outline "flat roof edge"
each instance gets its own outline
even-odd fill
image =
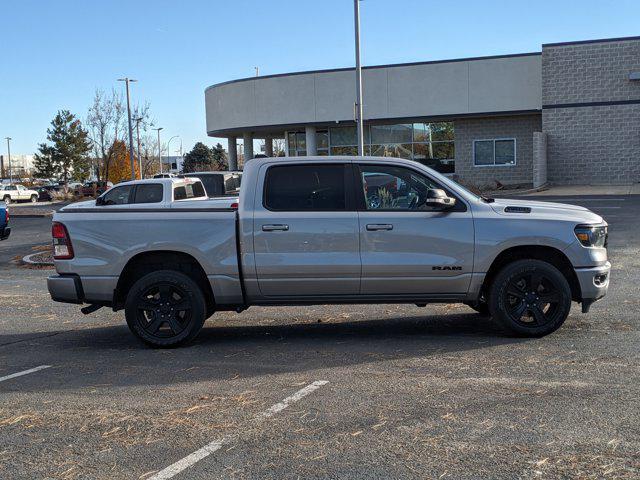
[[[423,116],[373,118],[365,119],[365,123],[374,124],[380,123],[380,124],[396,122],[397,123],[410,123],[424,121],[454,121],[458,119],[490,117],[518,116],[529,115],[542,115],[542,108],[539,109],[510,110],[487,112],[475,112],[451,114],[442,114]],[[240,132],[247,131],[258,133],[267,132],[271,130],[275,130],[298,129],[307,126],[327,127],[334,126],[351,126],[356,124],[353,120],[340,120],[339,122],[333,121],[321,121],[278,124],[258,125],[241,127],[241,126],[215,130],[207,130],[207,136],[221,138],[229,136],[238,136]]]
[[[485,56],[469,57],[450,59],[412,62],[391,64],[384,64],[368,66],[362,66],[363,70],[367,70],[396,67],[401,67],[425,65],[460,62],[508,58],[534,56],[540,56],[543,52],[528,52],[526,53],[509,54]],[[344,67],[342,68],[324,69],[292,72],[259,76],[248,77],[226,81],[211,85],[205,88],[205,92],[216,87],[235,83],[260,79],[264,79],[311,74],[340,72],[355,70],[355,67]]]
[[[588,44],[606,43],[611,42],[631,41],[635,41],[640,40],[640,36],[629,36],[627,37],[615,37],[598,39],[586,40],[564,42],[550,43],[542,44],[542,47],[549,47],[566,46]]]

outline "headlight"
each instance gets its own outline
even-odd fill
[[[595,225],[577,225],[574,230],[576,236],[583,246],[588,247],[607,247],[608,231],[608,227],[601,225],[593,226]]]

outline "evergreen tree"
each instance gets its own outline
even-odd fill
[[[213,147],[211,148],[213,157],[213,170],[228,170],[228,161],[226,152],[220,143],[218,143]]]
[[[84,180],[88,176],[90,165],[87,155],[91,148],[91,143],[86,132],[77,118],[67,110],[60,110],[52,120],[51,126],[47,131],[47,139],[51,144],[43,143],[39,145],[39,153],[35,158],[36,176],[48,177],[59,175],[66,185],[71,175],[78,180]]]
[[[201,142],[197,142],[191,151],[185,154],[183,164],[183,173],[187,173],[205,171],[213,170],[214,155],[211,149],[202,143]]]

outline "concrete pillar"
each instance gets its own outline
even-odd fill
[[[546,184],[547,184],[547,134],[543,132],[534,132],[533,135],[533,188],[539,188]]]
[[[243,135],[244,160],[245,164],[250,159],[254,158],[253,145],[253,136],[251,132],[245,132]]]
[[[238,169],[237,148],[237,137],[228,137],[228,154],[229,170],[234,171]]]
[[[265,138],[265,152],[264,152],[267,157],[273,157],[273,140],[271,136],[267,135]]]
[[[316,130],[316,127],[310,126],[305,127],[306,141],[306,148],[307,156],[316,156],[317,154]]]

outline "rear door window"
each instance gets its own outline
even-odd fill
[[[279,166],[269,168],[265,182],[264,206],[269,210],[280,211],[345,211],[347,203],[345,183],[346,179],[345,168],[344,164],[319,165],[303,165]]]
[[[134,202],[136,204],[147,203],[160,203],[163,199],[163,188],[162,184],[141,184],[137,186]]]

